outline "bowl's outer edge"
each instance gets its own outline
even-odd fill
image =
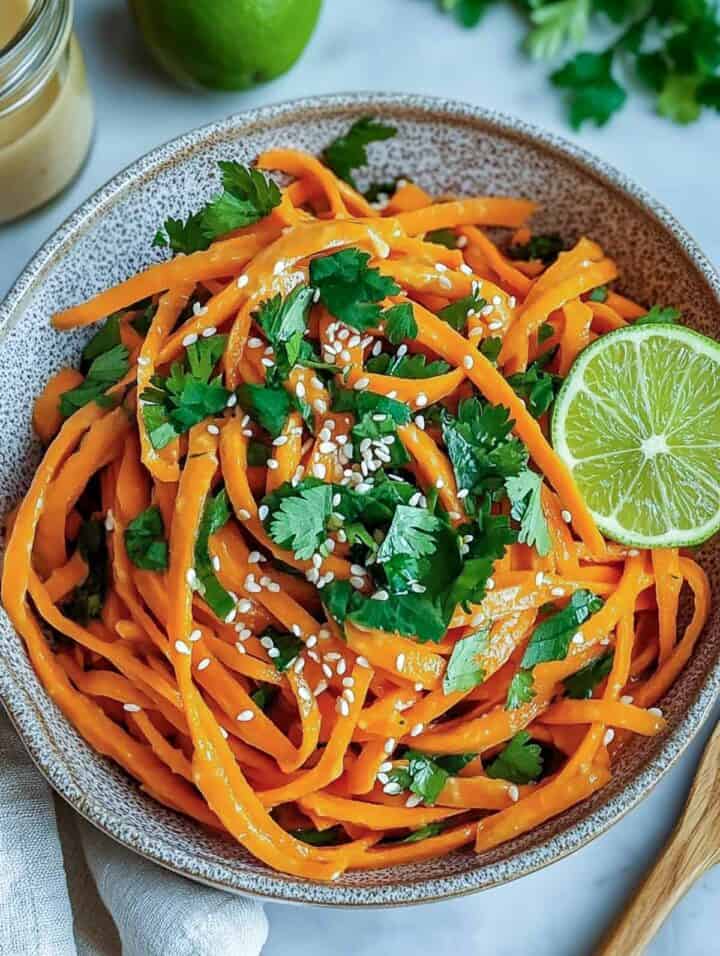
[[[53,787],[93,824],[129,848],[171,870],[215,887],[277,901],[306,902],[323,905],[385,906],[427,902],[474,892],[523,876],[573,852],[610,827],[641,800],[676,761],[704,721],[720,689],[720,659],[716,659],[683,716],[630,785],[601,804],[596,803],[583,820],[527,849],[521,849],[509,860],[493,861],[492,854],[470,873],[406,882],[398,868],[399,879],[391,885],[365,888],[318,884],[271,873],[242,875],[219,862],[210,870],[193,859],[184,859],[179,866],[171,843],[148,845],[141,832],[125,827],[121,819],[108,819],[102,808],[83,796],[57,760],[43,730],[43,712],[32,699],[17,707],[22,691],[0,657],[0,695],[31,756]],[[236,114],[223,121],[209,124],[159,147],[127,167],[93,195],[49,238],[27,265],[0,306],[0,342],[22,315],[23,303],[33,294],[56,257],[61,256],[114,202],[169,163],[209,141],[240,130],[251,136],[253,127],[285,122],[300,114],[323,115],[340,110],[361,114],[397,111],[424,116],[428,114],[449,124],[473,124],[557,154],[631,200],[673,236],[689,261],[705,281],[720,309],[720,279],[693,239],[668,210],[616,169],[569,141],[511,117],[453,101],[418,95],[361,93],[305,98]]]

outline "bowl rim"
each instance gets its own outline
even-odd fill
[[[695,240],[666,207],[619,170],[570,140],[513,116],[454,100],[419,94],[359,92],[302,97],[231,114],[223,120],[208,123],[157,146],[122,169],[71,213],[30,259],[0,304],[0,345],[22,313],[23,300],[34,291],[56,259],[113,204],[135,187],[155,176],[165,166],[199,150],[210,141],[239,134],[252,135],[254,127],[270,128],[309,112],[317,116],[350,111],[358,114],[402,112],[455,125],[465,124],[534,146],[573,164],[638,207],[680,243],[686,257],[706,282],[720,309],[720,277]],[[170,841],[155,841],[151,850],[137,838],[113,832],[106,813],[88,801],[80,806],[68,793],[53,755],[36,744],[12,706],[13,695],[22,693],[0,657],[0,699],[35,764],[54,790],[91,824],[135,853],[176,873],[212,887],[275,902],[311,903],[315,905],[376,907],[412,905],[455,898],[507,883],[548,866],[593,841],[640,803],[680,757],[700,729],[720,691],[720,655],[699,684],[681,719],[641,768],[638,776],[582,819],[537,844],[517,851],[512,857],[511,869],[502,860],[478,866],[469,873],[404,881],[402,877],[388,886],[348,887],[293,878],[267,871],[259,891],[257,874],[226,869],[227,877],[210,880],[189,857],[182,868],[174,860]]]

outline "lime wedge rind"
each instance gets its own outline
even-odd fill
[[[557,397],[552,423],[553,446],[572,472],[578,468],[596,484],[584,488],[582,478],[574,475],[587,502],[596,524],[606,537],[631,547],[646,548],[696,546],[720,530],[720,445],[715,438],[720,428],[720,344],[685,327],[671,324],[626,326],[600,337],[578,356]],[[643,474],[628,475],[628,484],[620,497],[616,481],[608,483],[607,500],[603,500],[604,487],[597,488],[598,469],[581,466],[616,463],[628,453],[625,429],[629,412],[641,402],[652,401],[653,407],[631,418],[637,433],[635,449],[647,461],[659,461],[645,455],[643,440],[650,456],[659,448],[668,455],[669,468],[640,468]],[[608,408],[594,421],[588,418],[587,400],[579,417],[573,400],[582,394],[609,403],[607,384],[633,380],[625,367],[614,376],[611,355],[634,356],[637,363],[637,390],[624,402],[621,389],[617,391],[618,409]],[[665,474],[696,475],[697,505],[690,511],[691,494],[684,484],[675,491],[662,482]],[[665,396],[656,376],[666,375],[674,352],[683,363]],[[605,381],[602,398],[589,388],[584,373],[591,368],[590,380]],[[661,437],[646,435],[649,420],[667,434],[666,448]],[[578,444],[586,433],[591,454],[584,458]],[[607,423],[614,420],[620,428],[607,436]],[[697,421],[708,423],[703,437]],[[688,440],[688,431],[696,435],[696,441]],[[658,348],[664,361],[657,362]],[[655,362],[646,361],[654,352]],[[567,441],[572,434],[572,448]]]

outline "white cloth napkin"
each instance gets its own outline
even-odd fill
[[[78,956],[92,952],[98,956],[110,956],[117,952],[117,940],[100,940],[95,932],[92,947],[78,937],[78,914],[70,903],[78,904],[77,887],[69,886],[63,853],[76,851],[67,845],[74,837],[66,831],[61,845],[52,793],[23,748],[7,717],[0,707],[0,953],[15,956]],[[82,851],[100,897],[117,927],[123,956],[258,956],[267,940],[268,926],[264,911],[256,901],[200,886],[173,874],[131,853],[76,817]],[[76,860],[66,867],[71,879],[79,879]],[[88,906],[87,892],[81,905]]]

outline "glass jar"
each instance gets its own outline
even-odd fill
[[[90,146],[93,124],[93,108],[81,50],[72,32],[73,0],[0,0],[0,223],[12,220],[45,203],[64,189],[80,169]]]

